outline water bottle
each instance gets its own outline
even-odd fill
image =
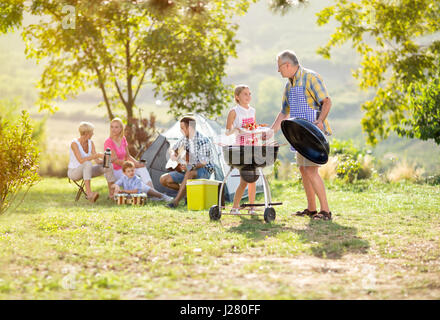
[[[107,148],[104,153],[103,166],[104,168],[108,168],[110,167],[111,159],[111,149],[109,148]]]

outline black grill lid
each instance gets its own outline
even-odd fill
[[[323,132],[314,124],[304,119],[298,118],[290,118],[281,122],[281,128],[285,137],[288,141],[302,156],[311,161],[318,164],[324,164],[328,162],[329,144]]]

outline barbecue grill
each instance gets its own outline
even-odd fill
[[[275,220],[276,214],[273,206],[282,204],[281,202],[273,203],[268,182],[263,173],[263,168],[272,165],[277,158],[279,148],[278,144],[268,144],[264,145],[223,145],[223,155],[226,162],[231,168],[221,184],[219,195],[218,204],[211,207],[209,213],[211,220],[218,220],[222,217],[222,209],[227,209],[221,206],[221,199],[224,186],[234,167],[238,169],[242,178],[249,183],[255,182],[261,175],[263,179],[264,204],[243,204],[240,209],[247,207],[265,207],[264,212],[264,221],[269,222]],[[281,122],[281,128],[284,135],[290,145],[296,149],[299,153],[312,162],[319,164],[325,164],[328,160],[329,148],[329,144],[325,136],[317,126],[307,120],[298,118],[290,118]],[[259,130],[258,129],[251,132],[260,134],[268,131],[263,129]],[[235,215],[245,215],[243,214],[232,214]],[[231,214],[229,213],[223,213],[225,215]]]
[[[238,169],[242,178],[247,182],[251,183],[256,181],[261,175],[263,179],[264,204],[245,204],[241,205],[240,209],[247,207],[264,207],[264,221],[269,222],[275,220],[276,214],[275,210],[273,206],[282,204],[281,202],[275,203],[272,202],[271,194],[268,182],[263,173],[263,168],[272,165],[277,158],[279,147],[279,145],[228,145],[222,147],[225,161],[230,167],[228,174],[225,177],[221,185],[219,195],[218,204],[211,207],[209,211],[210,220],[218,220],[222,217],[222,211],[221,200],[223,189],[226,182],[231,173],[234,168]],[[235,215],[248,215],[250,214],[234,214]],[[223,213],[225,215],[232,215],[229,213]],[[260,214],[252,214],[257,216]]]

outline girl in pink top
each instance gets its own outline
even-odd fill
[[[104,144],[104,148],[110,148],[111,152],[111,161],[113,165],[115,179],[118,180],[123,176],[122,167],[123,162],[128,160],[134,163],[135,167],[135,174],[140,177],[143,182],[154,190],[150,175],[144,164],[138,161],[130,155],[128,148],[128,144],[124,135],[123,127],[123,123],[121,119],[116,118],[111,121],[110,126],[110,137],[106,140]]]

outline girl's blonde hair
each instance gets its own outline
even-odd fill
[[[238,85],[235,87],[234,94],[235,101],[238,103],[239,102],[237,98],[238,94],[239,96],[240,94],[243,90],[247,88],[248,90],[249,88],[249,86],[245,85],[241,84],[243,85]]]
[[[120,134],[119,136],[121,139],[124,135],[124,125],[121,119],[117,117],[113,119],[112,119],[110,123],[110,125],[115,122],[119,123],[122,129]]]
[[[81,122],[78,129],[81,136],[82,136],[86,134],[94,131],[94,125],[92,123],[88,122]]]

